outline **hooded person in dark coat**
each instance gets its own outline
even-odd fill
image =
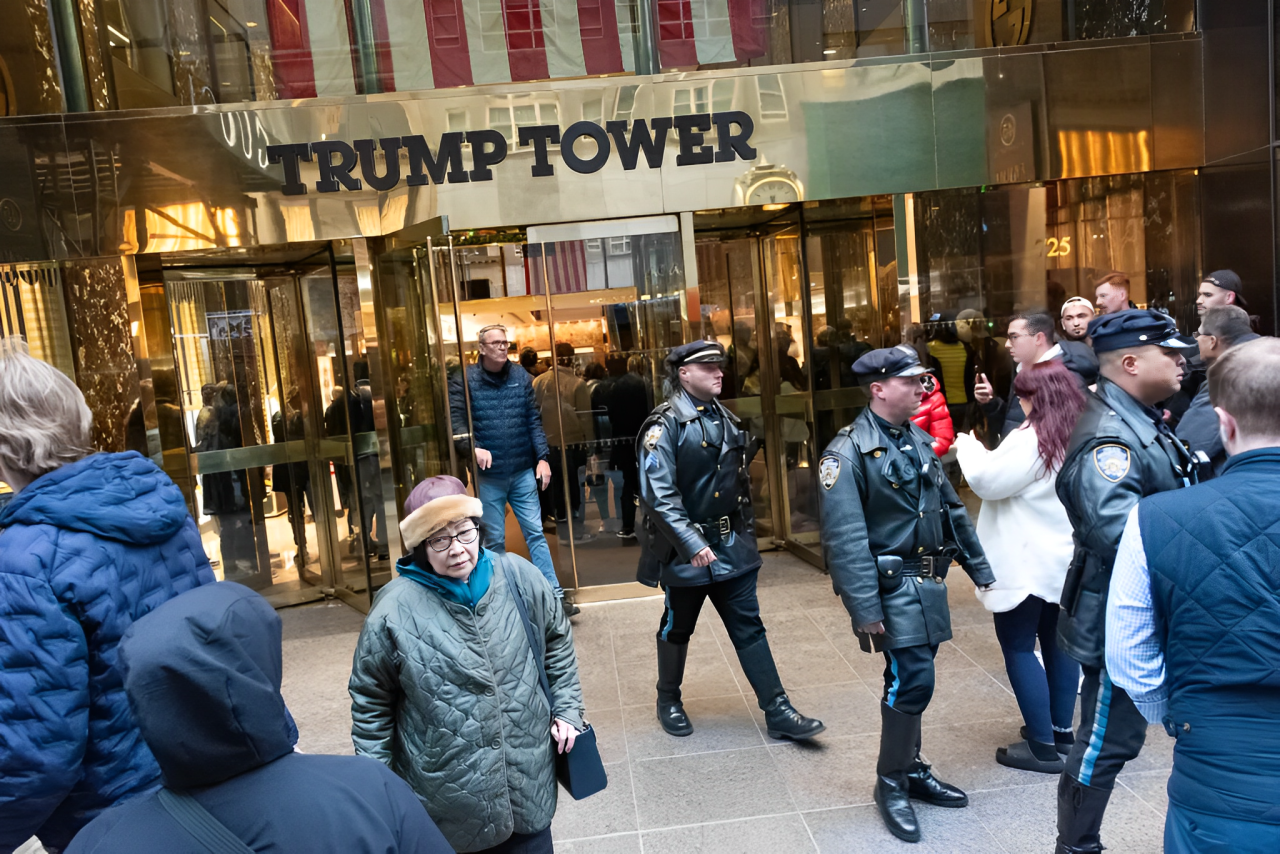
[[[281,621],[259,595],[235,582],[222,582],[194,590],[168,602],[135,623],[126,633],[119,648],[125,691],[141,732],[159,765],[166,790],[189,794],[222,825],[253,851],[361,854],[444,854],[452,851],[409,786],[381,762],[358,756],[309,755],[293,752],[298,733],[280,692],[282,676]],[[208,849],[168,812],[158,793],[129,801],[100,815],[76,836],[65,854],[207,854]]]

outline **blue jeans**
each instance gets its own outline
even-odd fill
[[[505,553],[505,512],[508,502],[525,538],[531,560],[548,580],[558,597],[563,597],[563,591],[557,579],[549,548],[542,529],[542,516],[537,483],[533,469],[529,469],[509,476],[495,476],[480,472],[478,476],[478,496],[483,505],[483,519],[487,538],[486,547],[498,554]]]
[[[1280,849],[1280,826],[1194,812],[1170,802],[1168,806],[1164,837],[1165,854],[1272,854]]]
[[[995,631],[1003,653],[1008,676],[1029,733],[1033,740],[1047,744],[1054,744],[1053,731],[1071,732],[1079,679],[1079,665],[1057,647],[1056,634],[1059,606],[1033,596],[1029,596],[1011,611],[993,613]],[[1034,653],[1037,636],[1040,641],[1043,667]]]

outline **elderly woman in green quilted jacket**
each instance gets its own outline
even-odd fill
[[[552,588],[535,566],[516,555],[498,555],[481,547],[481,505],[455,477],[439,476],[420,483],[409,496],[401,532],[411,555],[398,562],[398,576],[380,592],[367,618],[356,649],[349,689],[352,699],[353,736],[356,752],[385,762],[414,788],[434,821],[457,852],[499,851],[538,854],[552,851],[550,827],[557,801],[554,752],[569,751],[583,726],[583,703],[570,625]],[[522,599],[545,650],[531,651],[516,599]],[[550,687],[551,703],[540,686],[538,655],[542,654]]]

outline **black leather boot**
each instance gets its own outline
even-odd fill
[[[912,762],[907,772],[910,798],[927,802],[935,806],[950,808],[962,808],[968,805],[967,795],[957,787],[939,780],[932,774],[931,767],[920,758],[921,740],[921,716],[914,716],[915,724],[915,751]]]
[[[1097,854],[1105,849],[1100,840],[1100,826],[1112,791],[1084,785],[1064,773],[1061,777],[1058,789],[1058,834],[1055,854]]]
[[[807,740],[824,731],[826,727],[821,721],[804,716],[794,709],[784,691],[766,637],[749,647],[737,651],[741,665],[756,695],[760,707],[765,713],[767,732],[770,737],[776,739]]]
[[[907,772],[915,760],[919,716],[907,715],[881,703],[882,727],[874,800],[887,829],[896,837],[908,842],[918,842],[921,835],[918,821],[910,801],[910,787]]]
[[[688,645],[677,645],[658,639],[657,645],[658,680],[657,685],[657,717],[664,731],[673,736],[682,737],[692,734],[693,728],[684,710],[681,699],[681,689],[688,649]]]

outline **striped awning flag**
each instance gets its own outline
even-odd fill
[[[540,295],[550,290],[551,295],[587,291],[588,287],[587,259],[584,242],[579,240],[524,245],[524,254],[527,294]]]
[[[368,0],[381,91],[403,91],[616,73],[633,70],[633,18],[625,0]],[[268,23],[278,97],[284,99],[357,94],[354,0],[268,0]],[[744,61],[766,55],[768,45],[768,8],[766,0],[654,0],[661,66],[668,68]]]

